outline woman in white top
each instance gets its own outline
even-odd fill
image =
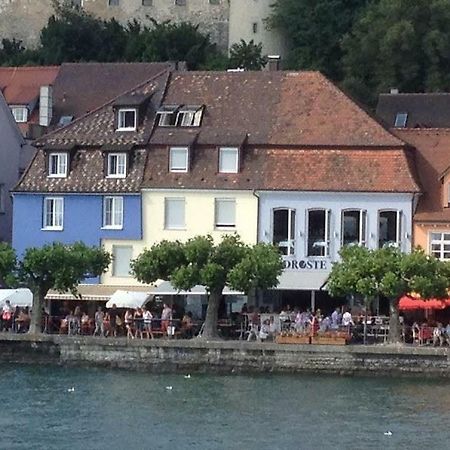
[[[145,308],[143,313],[144,327],[144,333],[145,331],[150,339],[150,336],[153,340],[152,327],[152,322],[153,316],[149,309]]]

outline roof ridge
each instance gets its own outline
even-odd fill
[[[32,70],[36,69],[43,70],[47,70],[59,68],[62,66],[60,65],[53,65],[51,66],[2,66],[1,65],[0,70]]]
[[[90,111],[77,118],[68,124],[62,127],[56,129],[36,140],[35,143],[38,145],[46,141],[48,137],[56,134],[63,130],[67,130],[75,124],[79,123],[80,121],[104,108],[112,103],[124,95],[129,94],[138,89],[144,86],[157,78],[161,76],[168,71],[171,67],[167,67],[148,79],[136,85],[132,88],[125,91],[110,99],[105,103]]]

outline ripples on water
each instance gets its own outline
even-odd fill
[[[0,409],[0,449],[159,449],[244,449],[248,450],[281,449],[450,449],[450,382],[426,381],[409,379],[307,376],[210,376],[193,374],[189,380],[182,375],[157,375],[104,370],[49,367],[0,366],[3,405]],[[389,437],[383,433],[393,432]]]

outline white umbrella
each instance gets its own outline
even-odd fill
[[[33,295],[30,289],[24,288],[17,289],[0,289],[0,308],[4,306],[6,300],[9,300],[12,307],[18,306],[21,307],[32,307],[33,299]]]
[[[148,300],[151,294],[152,293],[147,292],[131,291],[117,290],[111,297],[106,304],[106,308],[111,308],[115,304],[119,308],[135,308],[142,307]]]

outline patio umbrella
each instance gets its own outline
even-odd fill
[[[418,310],[440,310],[450,307],[450,299],[423,299],[419,297],[414,297],[406,295],[400,299],[399,304],[399,310],[407,311]]]

